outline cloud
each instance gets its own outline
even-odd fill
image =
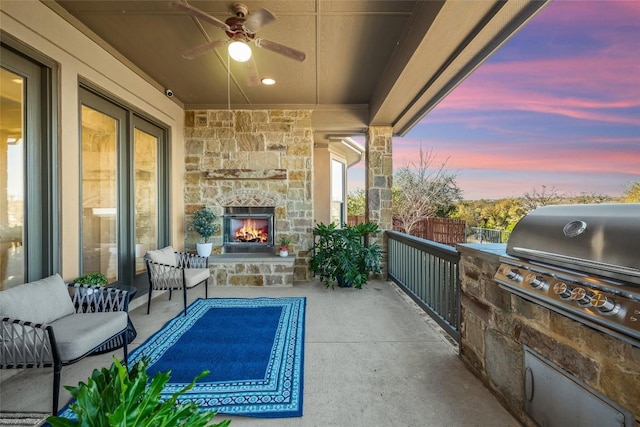
[[[537,16],[443,100],[404,137],[393,139],[393,161],[396,168],[416,160],[419,149],[434,150],[433,167],[446,163],[446,169],[458,175],[458,183],[467,199],[481,198],[517,197],[542,185],[553,186],[568,194],[591,193],[619,195],[631,182],[640,181],[640,1],[574,1],[554,0]],[[358,165],[349,174],[364,187],[364,165]]]

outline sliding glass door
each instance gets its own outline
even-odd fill
[[[139,293],[146,293],[146,271],[143,257],[147,250],[156,249],[160,240],[168,234],[167,214],[159,208],[161,200],[166,200],[158,194],[166,194],[166,180],[161,179],[164,159],[161,155],[166,144],[166,131],[129,110],[85,89],[81,89],[81,160],[82,234],[81,238],[82,256],[82,273],[101,272],[107,276],[109,283],[137,286]]]
[[[57,153],[52,149],[51,127],[54,117],[50,109],[52,92],[51,68],[20,54],[3,44],[0,48],[0,290],[41,278],[53,272],[57,265],[57,253],[54,249],[57,233],[54,226],[58,218],[56,206],[58,195],[56,191],[56,177],[52,172]]]

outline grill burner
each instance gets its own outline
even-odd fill
[[[528,214],[515,226],[507,245],[507,256],[500,258],[501,264],[494,278],[501,287],[529,300],[640,347],[640,204],[605,204],[601,205],[562,205],[541,207]]]

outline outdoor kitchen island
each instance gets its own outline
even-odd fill
[[[208,265],[210,272],[210,284],[214,286],[253,286],[276,287],[289,287],[293,286],[296,255],[291,255],[284,257],[273,254],[259,253],[226,253],[228,254],[211,255],[208,259]]]
[[[525,425],[558,425],[558,417],[570,417],[574,423],[565,425],[609,425],[631,426],[640,424],[640,347],[615,336],[592,327],[504,289],[494,278],[501,265],[500,257],[505,255],[505,244],[463,244],[456,247],[460,253],[461,311],[461,327],[460,356],[465,363],[496,395],[506,408]],[[544,377],[551,378],[551,393],[541,392],[542,388],[548,386]],[[606,424],[585,418],[595,414],[605,420]],[[532,404],[544,393],[543,407]],[[542,375],[535,377],[536,366],[544,368]],[[558,414],[557,407],[565,413]]]

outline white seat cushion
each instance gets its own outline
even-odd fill
[[[57,344],[62,361],[64,362],[76,359],[84,355],[110,338],[121,332],[127,328],[127,312],[100,312],[98,313],[89,313],[75,314],[64,317],[52,323]]]
[[[185,278],[185,284],[187,288],[193,287],[200,283],[209,278],[210,273],[208,268],[187,268],[184,270]]]

